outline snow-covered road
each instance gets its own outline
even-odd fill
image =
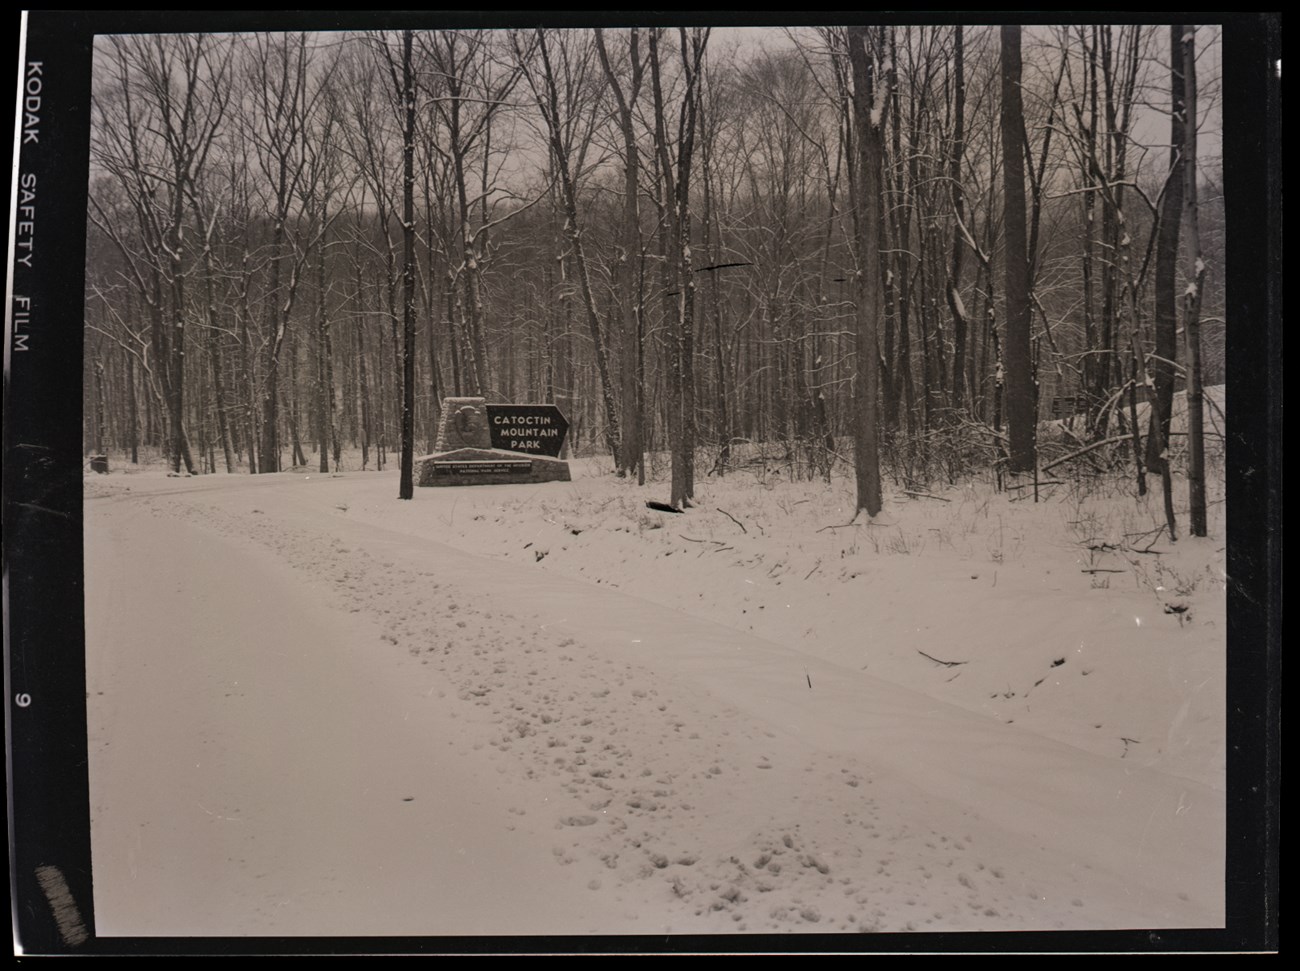
[[[613,589],[461,549],[363,517],[356,495],[396,489],[393,476],[358,475],[179,478],[139,476],[105,485],[86,500],[87,649],[96,920],[105,935],[613,934],[1222,926],[1224,795],[1198,783],[1071,747],[756,636]],[[411,518],[455,515],[456,490],[425,490],[402,509]]]

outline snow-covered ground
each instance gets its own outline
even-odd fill
[[[1139,500],[1116,479],[1047,487],[1039,504],[975,483],[914,497],[892,492],[876,522],[852,524],[851,484],[798,481],[761,466],[697,482],[697,506],[681,516],[646,509],[667,487],[618,480],[597,460],[575,461],[573,483],[416,490],[414,501],[397,501],[397,471],[176,478],[154,470],[86,477],[87,662],[96,921],[101,935],[333,935],[766,933],[1222,926],[1224,918],[1225,582],[1224,505],[1212,503],[1210,538],[1166,540],[1158,494]]]

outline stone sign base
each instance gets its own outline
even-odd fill
[[[526,456],[514,451],[485,448],[460,448],[454,450],[415,458],[416,482],[417,486],[455,486],[501,484],[523,484],[553,481],[571,481],[568,463],[559,459],[543,456]]]

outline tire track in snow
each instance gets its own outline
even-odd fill
[[[816,750],[696,691],[691,684],[604,653],[601,647],[539,628],[527,618],[481,608],[444,571],[413,568],[408,558],[387,555],[383,536],[367,536],[360,527],[340,528],[346,538],[291,527],[288,516],[270,516],[253,504],[274,501],[269,494],[241,496],[247,517],[195,498],[155,505],[155,509],[266,547],[330,591],[339,608],[378,616],[386,643],[405,650],[448,680],[448,690],[478,728],[475,748],[499,771],[518,772],[544,786],[557,783],[586,809],[555,818],[553,856],[562,867],[585,855],[600,860],[608,874],[588,887],[640,907],[647,903],[662,910],[664,928],[679,932],[805,930],[844,931],[1109,926],[1081,896],[1061,897],[1061,886],[1040,887],[1017,867],[1013,847],[971,838],[981,823],[936,808],[904,784],[874,775],[860,758]],[[538,811],[535,804],[510,807],[519,818]],[[1087,884],[1071,873],[1057,881]]]

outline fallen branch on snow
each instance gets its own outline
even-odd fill
[[[857,513],[848,523],[843,524],[831,525],[819,528],[816,532],[820,532],[829,529],[847,528],[851,526],[873,526],[882,525],[868,519],[866,522],[857,522]]]
[[[734,523],[739,526],[747,536],[747,530],[742,523],[729,513],[717,507],[717,510],[727,516]]]
[[[938,664],[947,667],[953,667],[963,665],[969,663],[968,661],[948,661],[939,659],[932,656],[923,651],[917,650],[917,653]]]
[[[901,494],[915,498],[928,498],[950,503],[950,499],[926,493],[909,491],[904,490]]]

